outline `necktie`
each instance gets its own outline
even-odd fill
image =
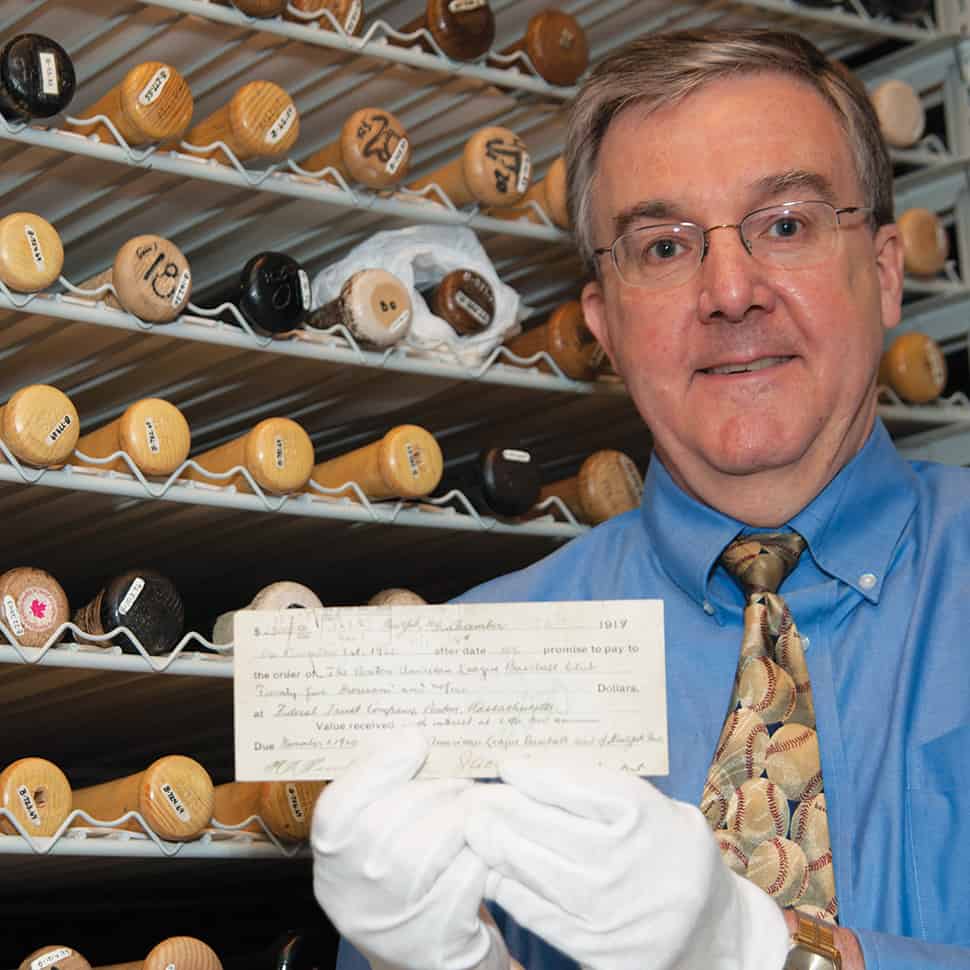
[[[797,563],[806,543],[796,532],[740,536],[722,553],[721,562],[747,595],[740,655],[729,710],[702,793],[701,808],[716,834],[724,858],[729,867],[755,882],[783,907],[793,907],[835,923],[838,911],[812,692],[800,636],[785,601],[776,591]]]

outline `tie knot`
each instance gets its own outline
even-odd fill
[[[802,536],[793,532],[744,535],[733,540],[722,553],[720,561],[741,587],[747,596],[761,592],[775,593],[793,569],[806,545]]]

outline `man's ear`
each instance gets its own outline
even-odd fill
[[[904,275],[902,243],[898,227],[894,224],[880,226],[874,237],[874,245],[879,282],[883,327],[888,330],[897,326],[901,319],[901,305]]]
[[[585,322],[613,364],[615,370],[616,362],[613,353],[606,317],[605,301],[601,285],[598,281],[594,280],[585,285],[581,294],[581,302]]]

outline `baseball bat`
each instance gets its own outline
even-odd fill
[[[313,469],[313,445],[305,430],[293,420],[278,417],[263,420],[246,433],[194,457],[197,463],[210,472],[221,473],[238,466],[245,468],[263,491],[275,494],[286,494],[300,490],[307,484]],[[252,491],[243,475],[238,473],[229,479],[215,480],[207,478],[192,467],[183,472],[185,477],[227,487],[231,485],[243,491]]]
[[[0,50],[0,114],[9,122],[26,122],[36,117],[53,117],[68,106],[75,92],[76,80],[72,59],[54,39],[38,34],[19,34],[7,41]]]
[[[505,208],[493,208],[488,210],[488,216],[505,219],[517,219],[526,217],[535,222],[540,222],[538,214],[527,204],[534,201],[556,226],[565,229],[569,229],[569,218],[567,200],[566,170],[564,159],[560,155],[551,165],[544,178],[540,181],[532,184],[517,206]]]
[[[357,341],[379,347],[389,346],[404,338],[408,332],[412,317],[412,305],[408,290],[398,278],[382,269],[365,269],[353,274],[343,283],[339,296],[309,313],[305,322],[310,330],[323,330],[342,324]]]
[[[323,604],[314,592],[303,584],[289,581],[279,581],[271,584],[258,591],[250,603],[242,609],[253,610],[317,609],[323,608]],[[238,610],[233,610],[219,615],[214,624],[212,638],[213,644],[224,645],[232,643],[234,639],[234,620]]]
[[[519,357],[526,358],[544,350],[567,376],[576,380],[592,380],[603,362],[605,354],[595,337],[586,325],[580,301],[569,301],[556,308],[544,323],[506,341],[505,346]],[[544,360],[537,365],[548,372],[551,368]]]
[[[27,757],[18,760],[7,766],[0,774],[0,806],[9,812],[31,836],[46,837],[54,835],[72,811],[72,793],[70,785],[62,770],[51,762],[41,758]],[[9,835],[18,834],[16,829],[8,819],[0,817],[0,831]]]
[[[441,489],[459,488],[478,512],[505,518],[517,518],[526,514],[538,500],[541,486],[539,472],[530,452],[517,444],[506,443],[483,449],[473,464],[459,471]]]
[[[335,169],[349,182],[355,182],[377,190],[387,188],[400,182],[407,173],[411,154],[410,143],[405,128],[393,114],[378,108],[363,108],[351,114],[343,124],[339,137],[317,151],[300,164],[308,172],[316,172],[328,167]]]
[[[378,500],[397,498],[415,499],[427,495],[439,485],[443,468],[443,459],[440,447],[431,433],[415,425],[399,425],[390,430],[378,441],[315,465],[310,479],[325,488],[338,488],[348,482],[355,482],[368,498]]]
[[[926,120],[925,113],[921,100],[911,85],[899,79],[890,79],[879,84],[871,91],[869,96],[875,110],[883,137],[890,146],[898,148],[907,148],[918,142],[924,133]]]
[[[423,294],[432,313],[445,321],[460,335],[469,335],[485,331],[493,322],[495,309],[495,295],[492,286],[483,276],[472,270],[460,269],[446,274],[433,289]]]
[[[23,463],[35,467],[54,467],[62,465],[73,452],[79,437],[80,422],[76,408],[66,394],[51,385],[36,384],[25,386],[14,393],[6,403],[0,406],[0,437],[14,456]]]
[[[63,245],[59,235],[50,223],[35,213],[15,212],[0,219],[0,280],[12,290],[26,293],[39,292],[58,280],[62,269],[64,257]]]
[[[523,197],[529,186],[531,174],[531,159],[524,144],[515,133],[504,127],[490,126],[476,131],[467,141],[460,155],[430,174],[416,180],[409,185],[410,190],[419,191],[433,184],[437,185],[454,205],[459,207],[473,202],[481,205],[506,207],[515,204]]]
[[[495,31],[494,14],[487,0],[427,0],[424,13],[399,29],[401,33],[409,34],[425,28],[443,52],[451,59],[462,61],[475,61],[488,51],[493,43]],[[433,48],[423,36],[406,43],[431,52]],[[405,42],[389,41],[403,47]]]
[[[71,617],[68,597],[59,582],[49,572],[33,567],[17,567],[6,571],[0,577],[0,599],[4,623],[21,645],[29,647],[42,647],[56,630]]]
[[[362,31],[364,10],[362,0],[291,0],[283,12],[284,19],[303,24],[310,22],[304,17],[299,17],[290,12],[289,6],[303,14],[321,14],[316,21],[323,29],[333,29],[330,20],[322,15],[324,11],[329,11],[348,36],[359,36]]]
[[[253,815],[259,816],[273,835],[285,841],[303,841],[309,836],[314,807],[317,798],[325,786],[326,782],[233,782],[216,786],[212,819],[223,825],[237,825]],[[256,821],[243,829],[248,832],[263,832]]]
[[[191,294],[192,278],[187,259],[173,242],[153,234],[135,236],[119,248],[111,267],[80,285],[82,289],[92,290],[106,284],[112,284],[116,295],[109,292],[97,298],[114,307],[119,307],[148,322],[161,324],[173,321],[186,306]],[[94,298],[75,294],[80,300]]]
[[[91,965],[81,954],[71,948],[57,944],[50,944],[35,950],[24,959],[19,966],[19,970],[91,970]]]
[[[146,61],[129,70],[122,81],[106,93],[91,106],[75,114],[79,121],[102,115],[107,117],[130,146],[139,146],[181,137],[189,127],[193,111],[193,99],[188,85],[176,68],[160,61]],[[86,124],[66,121],[65,128],[112,145],[114,138],[105,123]]]
[[[905,401],[915,404],[923,404],[937,399],[942,394],[947,382],[947,363],[939,344],[925,333],[909,332],[897,337],[882,356],[878,376],[878,383],[890,386]]]
[[[558,496],[579,521],[595,525],[621,513],[638,507],[642,496],[643,481],[633,461],[624,453],[610,449],[603,449],[593,453],[585,459],[576,475],[543,486],[540,492],[540,502],[552,496]]]
[[[287,0],[212,0],[223,6],[231,6],[248,16],[265,19],[280,15],[284,10],[287,4]]]
[[[137,568],[113,577],[89,602],[75,612],[73,622],[86,634],[103,635],[118,627],[128,627],[150,656],[162,655],[172,650],[182,636],[184,625],[184,609],[180,594],[171,580],[154,570],[145,568]],[[133,642],[125,633],[119,633],[114,640],[126,654],[138,652]],[[79,634],[79,641],[105,648],[111,647],[111,641],[89,641]]]
[[[191,435],[188,423],[182,413],[175,405],[159,398],[145,398],[130,405],[121,416],[97,429],[82,436],[77,443],[77,450],[92,458],[104,458],[118,451],[125,451],[145,476],[167,476],[174,472],[187,458],[190,447]],[[107,464],[91,466],[109,470],[128,472],[128,466],[119,458]],[[79,458],[76,463],[85,464]]]
[[[427,601],[414,591],[403,588],[388,588],[375,593],[368,602],[368,606],[388,606],[401,605],[405,606],[422,605],[427,605]]]
[[[149,953],[144,960],[98,967],[93,970],[223,970],[223,965],[216,953],[204,942],[194,937],[179,936],[165,939],[155,946]]]
[[[299,263],[286,254],[268,251],[257,254],[248,260],[240,274],[237,302],[238,308],[243,317],[256,332],[263,335],[278,337],[289,335],[302,324],[311,304],[311,289],[308,275]]]
[[[904,268],[906,272],[916,276],[927,277],[935,276],[944,268],[949,252],[949,241],[945,228],[937,215],[926,208],[910,208],[903,212],[897,220],[903,248]]]
[[[129,811],[137,811],[156,835],[168,841],[188,841],[202,833],[209,824],[212,814],[214,799],[214,787],[208,773],[196,760],[180,755],[168,755],[157,759],[145,769],[121,778],[74,791],[74,806],[101,822],[113,821]],[[143,831],[137,820],[131,819],[121,825],[125,830]],[[78,818],[72,825],[89,825]]]
[[[527,54],[537,74],[552,85],[567,86],[575,83],[588,67],[589,57],[586,34],[579,22],[568,13],[555,9],[545,9],[530,17],[525,34],[518,40],[501,51],[502,55],[510,55],[520,50]],[[496,66],[503,67],[508,65],[492,61]]]
[[[300,126],[299,113],[292,99],[280,86],[268,81],[253,81],[242,86],[232,97],[229,102],[191,128],[182,138],[182,142],[201,148],[213,145],[208,151],[190,153],[194,158],[224,160],[222,150],[212,144],[219,141],[227,145],[240,162],[255,158],[273,158],[285,155],[297,140]]]

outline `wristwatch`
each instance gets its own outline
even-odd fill
[[[795,913],[796,921],[796,929],[792,935],[790,947],[783,970],[841,970],[842,965],[841,956],[836,946],[831,925],[800,913]]]

